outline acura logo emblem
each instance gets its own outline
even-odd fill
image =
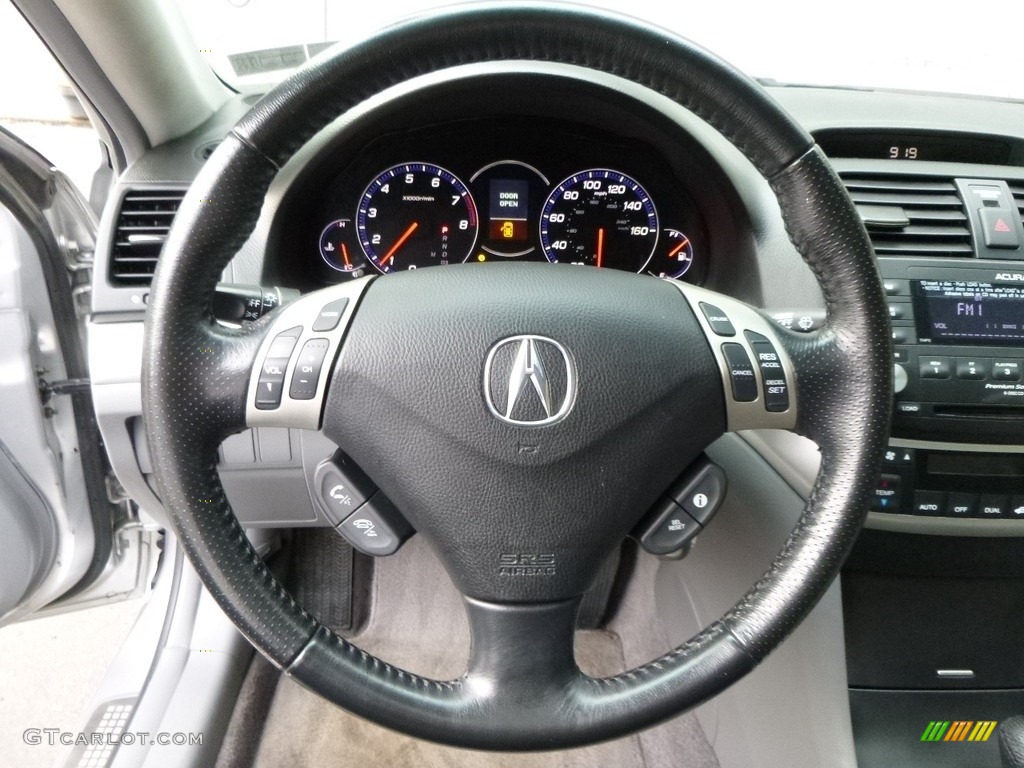
[[[491,348],[485,360],[484,373],[484,392],[487,405],[492,414],[503,422],[519,426],[542,426],[554,424],[565,418],[574,407],[577,384],[577,375],[571,355],[563,345],[549,338],[533,335],[518,335],[501,340]]]

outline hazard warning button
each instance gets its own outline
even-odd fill
[[[1004,208],[981,208],[979,212],[983,229],[985,245],[990,248],[1009,249],[1016,249],[1020,247],[1020,239],[1015,219],[1017,212]]]

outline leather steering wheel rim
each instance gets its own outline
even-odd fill
[[[648,727],[702,703],[753,669],[810,611],[835,577],[863,522],[888,435],[892,360],[885,300],[866,233],[841,185],[813,141],[757,84],[693,44],[642,23],[606,14],[536,4],[459,8],[392,26],[365,42],[314,61],[265,96],[235,128],[205,165],[179,211],[154,279],[146,323],[143,380],[143,412],[159,490],[181,543],[200,577],[229,617],[262,653],[306,687],[351,711],[416,737],[481,749],[558,749],[606,740]],[[271,179],[301,145],[343,112],[409,78],[460,65],[511,60],[532,60],[589,67],[637,83],[684,106],[717,129],[745,155],[768,181],[776,195],[791,239],[819,279],[829,313],[824,328],[810,335],[777,334],[796,369],[797,431],[818,443],[823,461],[813,492],[794,531],[766,573],[731,610],[692,639],[651,663],[613,678],[597,680],[580,674],[571,657],[575,606],[569,601],[522,607],[466,599],[475,643],[468,677],[453,681],[426,680],[376,659],[322,626],[298,606],[250,546],[226,498],[215,467],[219,441],[246,426],[247,383],[269,320],[236,330],[217,325],[210,310],[213,289],[223,268],[252,231]],[[540,638],[534,645],[508,639],[510,631]]]

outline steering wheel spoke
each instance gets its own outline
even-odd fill
[[[794,429],[798,422],[798,411],[794,386],[799,375],[785,345],[779,340],[779,328],[753,307],[730,297],[702,288],[675,281],[668,281],[684,295],[699,323],[717,363],[722,379],[728,430],[734,431],[763,428]]]
[[[246,427],[288,427],[314,430],[319,429],[332,368],[361,295],[373,278],[367,277],[311,293],[281,309],[266,329],[249,378],[246,402]]]

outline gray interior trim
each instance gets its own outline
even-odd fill
[[[230,97],[230,91],[216,77],[200,56],[176,5],[158,0],[53,0],[89,51],[111,85],[111,90],[119,94],[144,131],[150,146],[156,146],[186,133],[203,123]],[[119,29],[118,45],[110,45],[110,28]],[[174,72],[173,79],[166,76],[167,72]]]

